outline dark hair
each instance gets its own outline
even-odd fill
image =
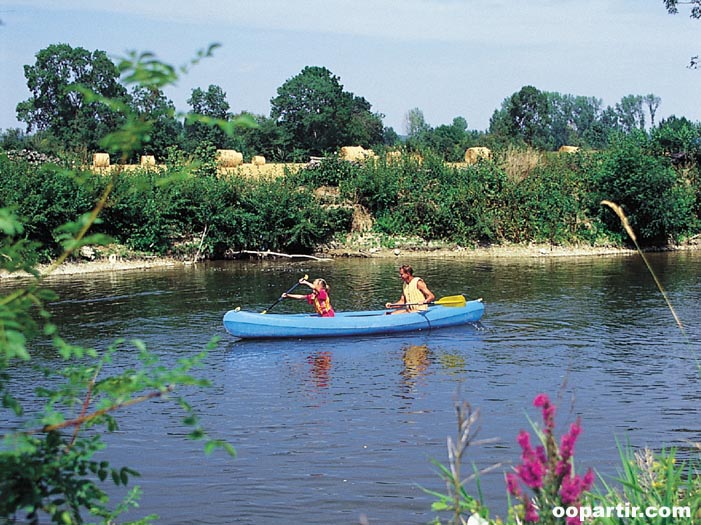
[[[403,265],[399,268],[405,273],[407,273],[411,276],[413,276],[413,268],[409,265]]]

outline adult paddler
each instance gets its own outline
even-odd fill
[[[406,313],[424,310],[428,308],[427,303],[434,301],[435,297],[422,278],[413,276],[413,268],[409,265],[402,265],[399,269],[399,274],[403,282],[403,292],[401,298],[395,303],[386,303],[385,307],[389,309],[394,308],[395,310],[387,313],[393,314]]]

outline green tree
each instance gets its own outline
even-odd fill
[[[652,94],[648,94],[643,97],[643,101],[647,107],[650,117],[650,126],[653,127],[655,126],[655,116],[658,108],[661,102],[661,98]]]
[[[346,93],[345,96],[351,99],[349,103],[350,111],[350,119],[346,131],[347,138],[345,140],[346,145],[354,144],[367,147],[384,143],[384,128],[382,120],[384,115],[371,112],[371,105],[365,98]]]
[[[417,107],[411,109],[406,113],[404,118],[405,132],[408,138],[416,140],[424,133],[430,130],[431,126],[426,122],[423,111]]]
[[[592,196],[596,204],[605,199],[618,203],[624,209],[631,225],[639,233],[641,245],[665,245],[671,241],[676,241],[693,232],[698,226],[698,218],[694,213],[695,192],[672,167],[668,159],[656,155],[653,142],[643,130],[635,130],[629,133],[615,135],[608,150],[603,154],[601,163],[594,176],[595,192]],[[619,220],[608,211],[601,208],[600,213],[603,221],[613,231],[623,231]]]
[[[136,117],[146,123],[149,129],[145,137],[145,141],[141,153],[151,155],[155,155],[157,159],[165,159],[168,147],[181,145],[183,126],[176,118],[175,106],[171,100],[167,98],[161,90],[155,87],[135,86],[131,93],[131,105]]]
[[[698,165],[701,161],[701,129],[698,124],[693,123],[684,117],[679,118],[673,115],[668,118],[661,121],[658,126],[652,129],[650,134],[652,142],[656,146],[658,154],[670,157],[675,162],[689,162],[693,161]]]
[[[297,75],[288,80],[277,89],[277,96],[271,99],[271,118],[275,120],[290,140],[289,150],[297,149],[299,155],[318,155],[330,152],[343,145],[360,145],[366,147],[383,141],[381,116],[371,113],[371,105],[363,98],[344,91],[339,78],[326,68],[317,66],[307,66]]]
[[[532,86],[525,86],[505,100],[500,110],[496,110],[490,121],[490,133],[506,135],[522,141],[529,146],[548,149],[553,147],[549,129],[551,123],[550,110],[547,94]]]
[[[90,52],[80,47],[74,48],[67,44],[55,44],[37,52],[35,65],[25,65],[24,70],[31,97],[16,106],[18,120],[26,123],[28,132],[35,130],[47,130],[61,142],[67,149],[74,150],[85,148],[90,151],[96,150],[101,139],[119,126],[123,118],[120,113],[104,103],[102,99],[108,99],[121,104],[129,100],[126,89],[119,81],[119,71],[103,50]],[[81,88],[94,93],[98,97],[87,97]]]
[[[245,112],[237,116],[240,117],[247,117],[255,122],[257,126],[247,127],[243,127],[236,130],[234,138],[238,150],[239,147],[245,157],[249,157],[253,155],[264,155],[266,159],[279,162],[291,161],[291,153],[288,149],[291,139],[287,134],[285,129],[278,125],[276,121],[264,115],[255,115]]]
[[[598,147],[597,141],[597,127],[600,123],[600,119],[602,111],[602,101],[594,97],[579,96],[547,92],[550,116],[551,142],[555,150],[563,145]]]
[[[645,113],[643,108],[644,98],[639,95],[627,95],[622,98],[620,102],[615,107],[621,129],[625,132],[630,132],[636,129],[645,130]]]
[[[440,155],[448,161],[462,161],[464,157],[465,151],[469,144],[471,135],[467,132],[468,124],[464,117],[459,116],[454,118],[450,125],[441,125],[423,134],[423,145],[427,146]]]
[[[203,143],[208,142],[218,148],[228,148],[231,143],[230,138],[225,129],[220,125],[210,125],[216,122],[227,122],[231,119],[230,106],[226,99],[226,94],[220,86],[210,85],[206,92],[200,88],[193,89],[190,97],[187,101],[191,108],[191,113],[185,121],[185,140],[188,151],[194,151],[196,147]]]

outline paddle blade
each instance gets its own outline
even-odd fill
[[[437,300],[432,303],[435,304],[450,307],[464,307],[466,304],[466,298],[462,295],[457,295],[453,296],[447,296]]]

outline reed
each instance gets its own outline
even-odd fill
[[[601,204],[610,207],[619,218],[626,232],[633,242],[637,250],[654,280],[678,326],[682,334],[687,337],[684,327],[673,306],[671,303],[667,294],[644,253],[638,243],[636,234],[630,225],[627,217],[620,206],[608,200],[602,200]]]

